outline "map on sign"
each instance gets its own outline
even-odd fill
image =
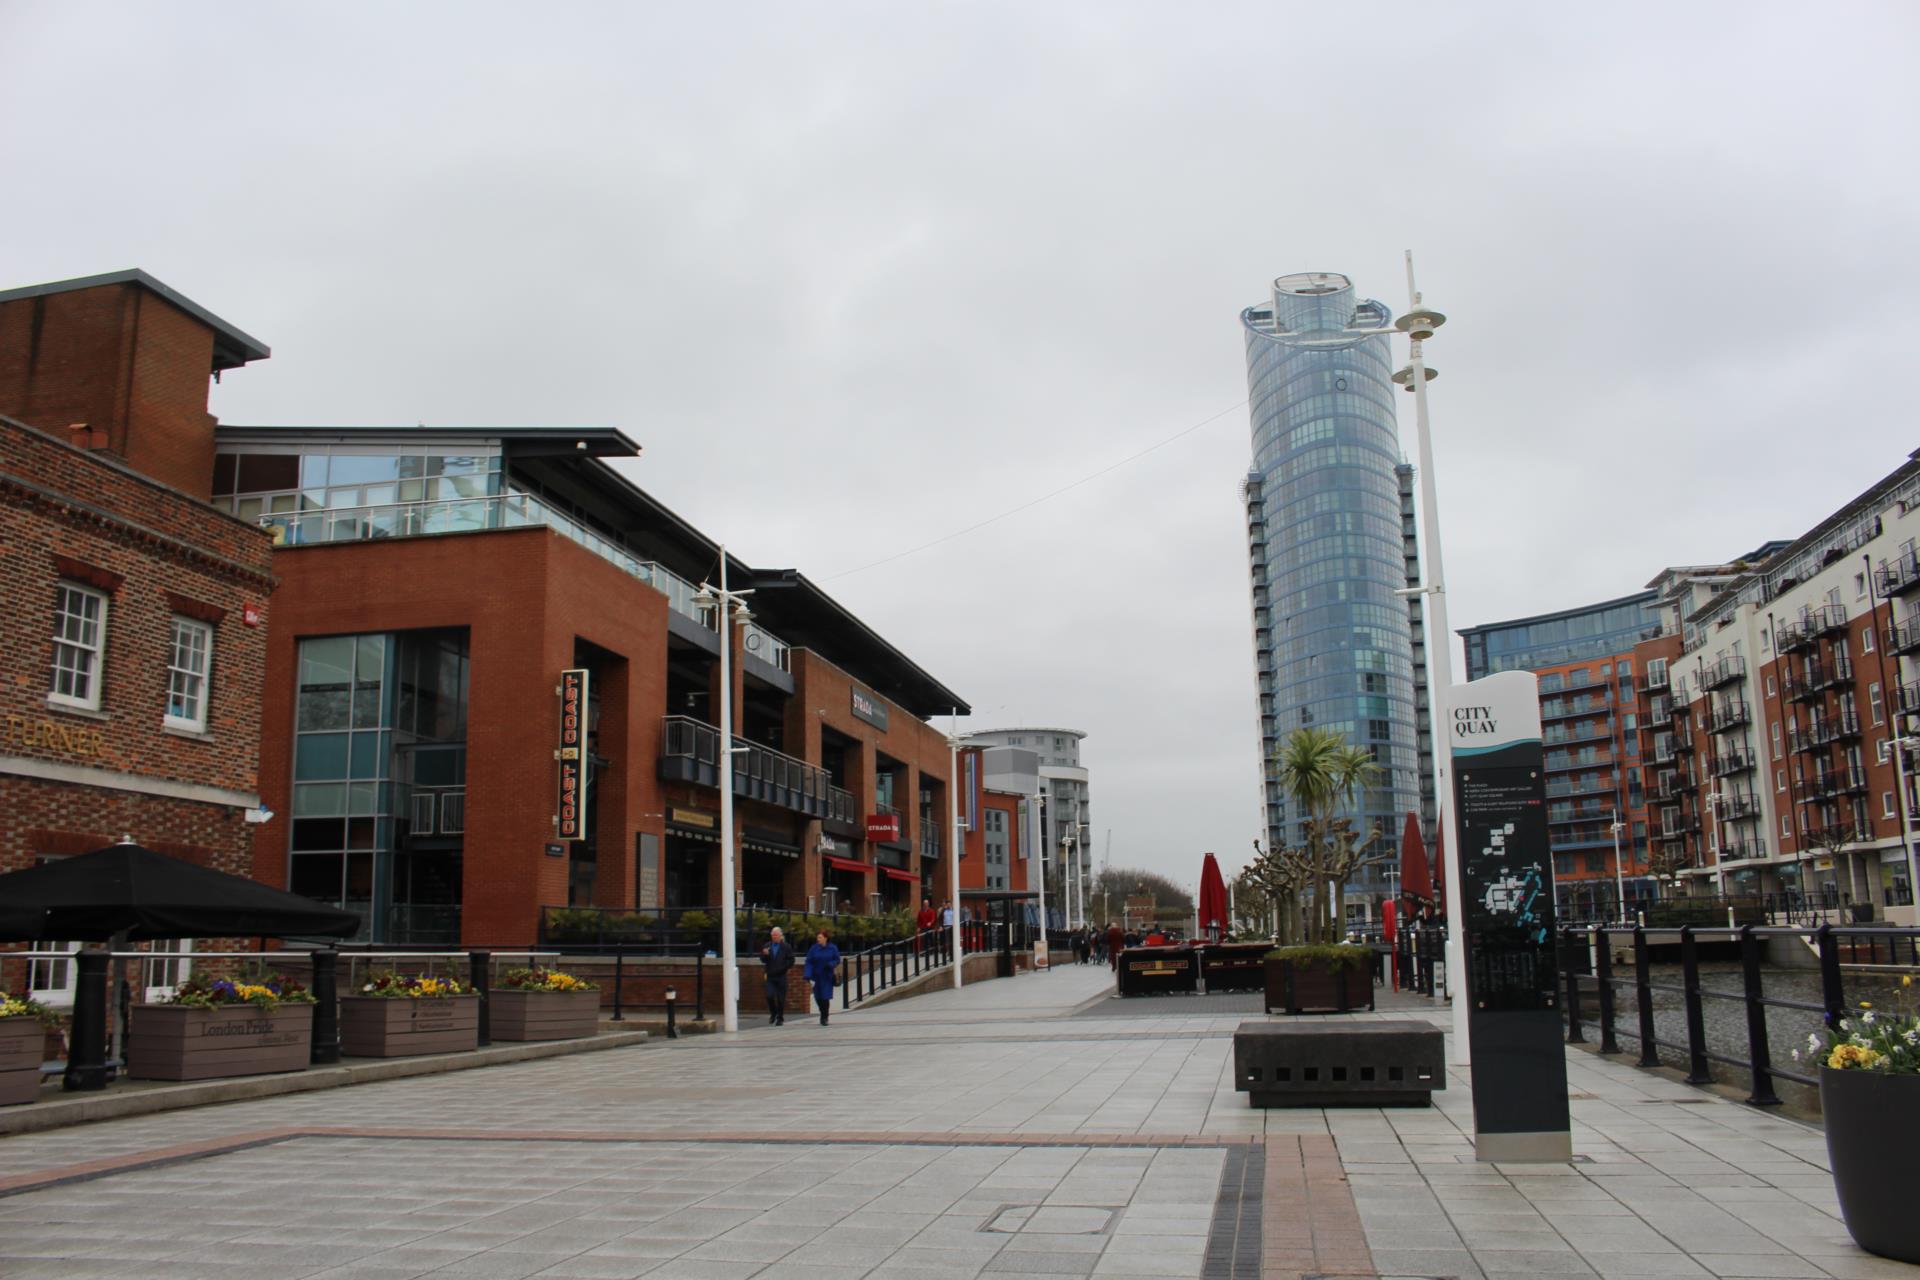
[[[1476,1007],[1490,1010],[1552,1007],[1554,996],[1553,907],[1542,776],[1537,766],[1462,762],[1456,785],[1462,837],[1462,869],[1472,942],[1469,980]]]
[[[1516,864],[1506,859],[1508,838],[1516,834],[1516,823],[1508,822],[1492,833],[1487,845],[1478,851],[1478,859],[1482,861],[1481,896],[1479,905],[1484,916],[1516,929],[1529,941],[1538,944],[1546,941],[1549,926],[1542,909],[1543,887],[1540,866],[1530,861]],[[1493,876],[1487,878],[1485,863],[1492,863]]]

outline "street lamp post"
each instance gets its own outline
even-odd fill
[[[1920,921],[1920,872],[1916,868],[1916,852],[1911,836],[1909,805],[1909,775],[1906,754],[1909,749],[1920,748],[1920,737],[1902,736],[1893,739],[1889,745],[1895,757],[1898,798],[1897,813],[1901,828],[1901,844],[1907,862],[1909,905],[1915,909],[1916,921]]]
[[[1037,782],[1035,795],[1036,805],[1036,827],[1032,850],[1036,879],[1039,939],[1044,943],[1047,936],[1047,917],[1045,871],[1045,859],[1048,847],[1045,822],[1047,794],[1044,782]],[[1050,954],[1046,963],[1051,967]]]
[[[951,942],[953,959],[953,988],[958,989],[963,986],[964,953],[961,908],[960,877],[960,862],[965,833],[961,822],[959,804],[959,739],[957,733],[957,709],[950,720],[949,745],[950,749],[949,794],[951,847],[949,851],[949,900],[952,906]]]
[[[1620,821],[1617,807],[1611,811],[1613,816],[1609,829],[1613,840],[1615,859],[1617,902],[1622,922],[1626,920],[1626,901],[1624,893],[1624,878],[1622,866],[1621,837],[1625,824]]]
[[[719,550],[719,587],[703,583],[694,601],[699,608],[716,608],[720,673],[718,783],[720,793],[722,990],[722,1024],[724,1032],[738,1031],[739,977],[737,967],[737,919],[733,785],[733,755],[748,748],[733,746],[731,667],[732,626],[745,624],[752,618],[744,600],[753,590],[730,591],[727,583],[727,556],[723,546]]]
[[[1718,893],[1724,901],[1726,895],[1725,872],[1721,834],[1722,813],[1726,802],[1717,780],[1705,798],[1712,827],[1712,848]]]

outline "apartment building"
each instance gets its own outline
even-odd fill
[[[1920,688],[1920,452],[1802,536],[1672,600],[1669,633],[1641,650],[1642,661],[1665,664],[1669,702],[1649,719],[1662,868],[1689,891],[1850,902],[1861,915],[1912,922],[1913,749]]]

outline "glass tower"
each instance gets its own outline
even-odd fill
[[[1270,761],[1290,733],[1308,726],[1337,731],[1373,753],[1383,772],[1353,814],[1362,830],[1379,826],[1378,853],[1390,856],[1363,871],[1349,887],[1356,897],[1385,893],[1406,814],[1417,813],[1432,826],[1424,645],[1418,642],[1418,606],[1395,592],[1419,580],[1412,514],[1402,503],[1408,477],[1397,438],[1388,338],[1349,336],[1343,330],[1388,326],[1391,312],[1379,302],[1357,298],[1349,278],[1335,273],[1300,273],[1275,280],[1271,300],[1242,311],[1249,384],[1253,458],[1244,491],[1248,524],[1268,847],[1299,843],[1305,815],[1292,812]]]

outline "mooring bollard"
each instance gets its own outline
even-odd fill
[[[490,953],[482,950],[469,951],[470,973],[470,990],[478,997],[477,1016],[477,1048],[490,1046],[489,982]]]
[[[80,950],[73,962],[75,969],[75,992],[69,1036],[68,1064],[63,1079],[63,1091],[95,1091],[104,1089],[107,1083],[106,1048],[108,953],[98,947]]]
[[[674,986],[667,986],[664,991],[664,999],[666,1012],[667,1036],[670,1039],[678,1038],[678,1034],[676,1022],[677,990]]]

